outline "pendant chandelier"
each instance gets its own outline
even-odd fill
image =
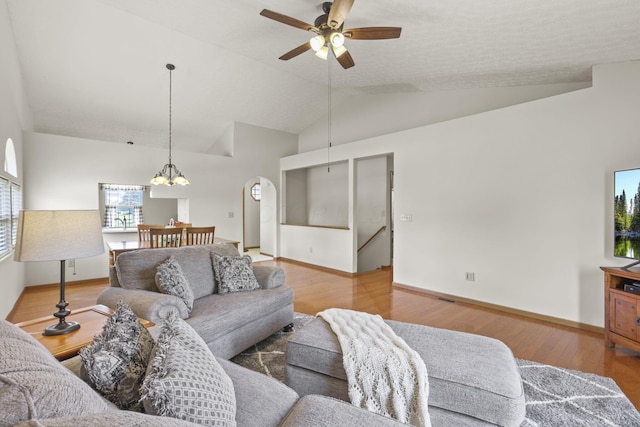
[[[190,183],[172,162],[172,96],[171,98],[172,90],[172,72],[176,67],[172,64],[166,64],[166,67],[169,71],[170,78],[169,91],[169,162],[163,166],[163,167],[150,181],[151,184],[156,185],[165,185],[170,186],[176,184],[184,186],[189,185]]]

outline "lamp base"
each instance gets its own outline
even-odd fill
[[[80,324],[77,322],[68,322],[61,320],[58,324],[47,327],[43,332],[43,335],[48,336],[53,336],[67,334],[77,330],[80,328]]]

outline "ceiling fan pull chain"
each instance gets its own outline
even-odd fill
[[[332,145],[331,140],[332,135],[331,132],[332,125],[331,116],[332,97],[331,90],[331,61],[327,61],[328,71],[328,135],[327,158],[327,168],[328,174],[330,171],[330,149]]]

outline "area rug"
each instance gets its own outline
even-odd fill
[[[619,388],[613,379],[579,371],[569,370],[525,360],[517,359],[517,363],[520,368],[526,397],[526,418],[520,427],[544,427],[548,426],[587,427],[616,426],[623,427],[640,426],[640,415],[633,405]],[[236,363],[284,382],[286,357],[287,336],[291,334],[280,331],[232,359]],[[305,314],[296,313],[294,319],[294,331],[300,328],[314,318]]]

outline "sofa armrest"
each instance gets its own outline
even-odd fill
[[[285,278],[285,274],[283,270],[279,267],[267,266],[262,266],[254,265],[253,270],[257,280],[260,285],[262,289],[270,289],[278,287],[284,284]]]
[[[183,300],[175,296],[152,291],[132,289],[127,289],[115,287],[108,287],[97,297],[97,303],[102,304],[114,309],[119,301],[122,300],[126,302],[137,316],[143,319],[159,324],[163,323],[170,311],[175,311],[181,318],[185,319],[189,317],[189,312]]]

